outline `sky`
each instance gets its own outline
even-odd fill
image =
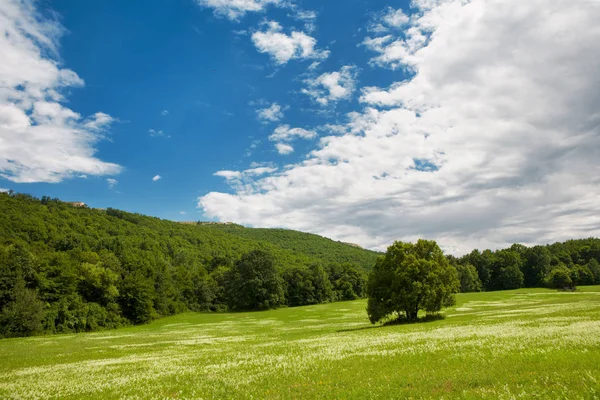
[[[130,0],[81,1],[69,0],[3,0],[0,9],[0,189],[84,202],[93,207],[111,207],[172,220],[230,221],[253,227],[279,227],[300,230],[382,251],[395,240],[435,239],[447,253],[462,254],[476,248],[502,248],[516,242],[531,245],[600,235],[600,0],[417,0],[407,1],[359,0]]]

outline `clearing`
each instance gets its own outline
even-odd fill
[[[367,319],[364,300],[250,313],[189,313],[162,319],[148,325],[95,333],[0,340],[0,398],[162,398],[356,398],[490,398],[600,398],[600,286],[587,286],[574,293],[535,289],[482,293],[458,294],[456,307],[445,310],[446,319],[425,323],[372,328]]]

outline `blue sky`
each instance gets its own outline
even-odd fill
[[[509,1],[505,4],[474,0],[361,1],[229,0],[122,1],[9,0],[0,4],[0,53],[6,56],[0,71],[0,188],[85,202],[94,207],[113,207],[174,220],[228,220],[251,226],[282,227],[308,231],[382,250],[394,240],[437,239],[445,250],[458,253],[477,247],[495,248],[517,242],[532,244],[600,234],[599,171],[600,34],[598,1],[545,0]]]
[[[260,122],[255,111],[274,102],[287,107],[283,123],[309,128],[335,120],[336,116],[351,111],[356,104],[356,98],[341,103],[326,116],[321,116],[309,97],[300,93],[302,76],[314,60],[292,60],[280,66],[271,61],[268,55],[258,53],[249,35],[235,31],[255,31],[266,19],[279,21],[287,28],[303,28],[303,23],[292,17],[290,9],[270,7],[263,12],[247,14],[237,22],[215,14],[213,8],[200,6],[192,0],[172,1],[119,1],[85,2],[57,0],[38,3],[38,11],[58,13],[58,20],[66,30],[60,40],[60,60],[64,66],[76,72],[85,82],[85,87],[68,90],[68,107],[84,116],[103,111],[118,120],[110,126],[109,139],[97,144],[99,158],[124,166],[124,171],[113,177],[119,183],[110,190],[104,176],[64,180],[58,184],[35,183],[17,184],[0,179],[0,186],[34,194],[81,201],[97,207],[109,206],[171,219],[210,219],[196,209],[197,197],[212,191],[229,191],[223,179],[212,175],[218,170],[248,168],[252,162],[294,163],[303,158],[304,150],[315,145],[314,141],[300,143],[293,154],[280,156],[267,138],[278,124]],[[379,71],[368,68],[369,54],[357,46],[364,36],[361,31],[369,20],[369,13],[383,10],[388,2],[348,1],[344,19],[338,16],[339,3],[303,2],[303,8],[318,12],[318,27],[312,34],[321,48],[326,48],[337,55],[323,61],[319,71],[335,70],[349,63],[362,68],[360,80],[371,85],[381,84],[392,75],[402,75],[401,71]],[[151,137],[151,129],[164,135]],[[151,179],[156,175],[162,176],[158,182]],[[255,141],[260,141],[254,149],[249,149]]]

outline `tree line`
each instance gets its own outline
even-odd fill
[[[458,270],[461,292],[505,290],[527,287],[572,288],[578,285],[589,285],[600,284],[600,238],[587,238],[554,243],[549,245],[540,245],[529,247],[519,244],[514,244],[508,248],[495,251],[487,250],[475,250],[461,257],[447,256],[449,262]]]

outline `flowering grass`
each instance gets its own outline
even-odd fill
[[[217,314],[189,313],[163,319],[148,325],[97,333],[0,340],[0,398],[29,399],[121,398],[144,399],[281,398],[356,399],[379,398],[462,398],[466,399],[559,398],[577,399],[600,398],[600,286],[582,288],[574,293],[535,289],[458,295],[456,307],[445,310],[446,319],[409,325],[371,326],[367,319],[364,300],[262,312]]]

